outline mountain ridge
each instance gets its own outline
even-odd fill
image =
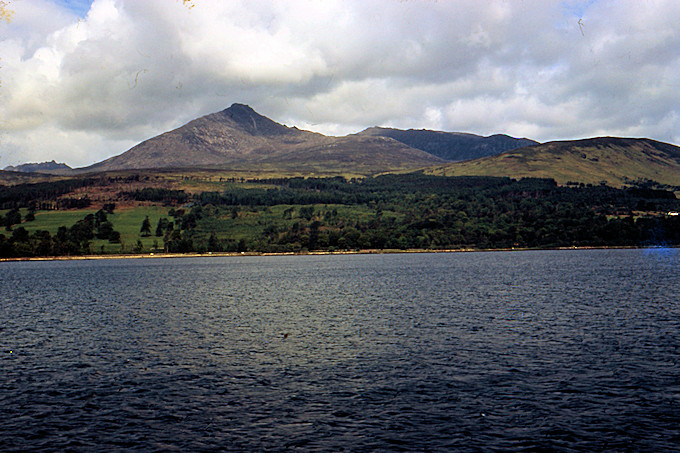
[[[64,163],[58,163],[54,160],[47,162],[31,163],[31,162],[3,168],[4,171],[9,171],[25,173],[42,173],[49,174],[52,172],[63,172],[72,170],[72,168]]]
[[[469,160],[499,154],[506,151],[537,144],[540,142],[525,138],[515,138],[505,134],[495,134],[485,137],[470,133],[441,131],[422,129],[410,129],[406,130],[393,128],[377,127],[370,127],[356,135],[384,136],[392,138],[411,147],[422,150],[448,161],[458,161]]]

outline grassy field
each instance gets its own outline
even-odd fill
[[[48,230],[53,236],[60,226],[70,227],[89,214],[93,214],[98,210],[94,209],[85,209],[81,210],[55,211],[35,211],[35,220],[30,222],[24,222],[20,225],[32,233],[38,230]],[[26,217],[27,211],[26,209],[21,209],[22,219]]]
[[[143,251],[151,251],[155,240],[161,249],[163,245],[162,238],[155,237],[154,235],[158,221],[161,217],[169,217],[167,215],[169,208],[158,206],[146,206],[136,208],[116,210],[113,215],[108,216],[109,221],[113,224],[115,230],[121,233],[121,244],[112,244],[107,241],[97,240],[93,241],[93,250],[100,251],[103,245],[105,252],[113,251],[117,252],[121,251],[128,252],[132,250],[137,244],[137,240],[141,240],[143,247]],[[141,237],[140,228],[146,216],[148,216],[151,226],[151,236],[147,237]]]
[[[282,233],[293,229],[296,223],[310,223],[299,217],[300,206],[286,205],[280,205],[269,207],[239,207],[234,215],[231,208],[204,208],[210,210],[198,224],[195,230],[196,237],[205,240],[214,232],[219,240],[229,240],[237,242],[243,239],[247,242],[258,240],[267,229],[274,229]],[[121,243],[111,243],[107,240],[95,239],[91,241],[91,249],[93,253],[134,253],[139,241],[143,244],[142,253],[161,251],[163,247],[163,237],[155,237],[156,227],[160,218],[164,217],[172,222],[176,220],[168,215],[169,208],[161,206],[142,206],[140,207],[116,209],[113,214],[107,215],[107,219],[113,224],[114,229],[121,234]],[[61,211],[36,211],[34,221],[22,222],[21,226],[32,233],[38,230],[47,230],[54,236],[60,226],[70,227],[87,215],[96,213],[96,209]],[[315,205],[312,220],[322,218],[326,212],[335,211],[337,220],[350,224],[367,221],[376,214],[374,210],[365,206],[325,205]],[[140,228],[147,215],[151,225],[151,236],[142,238]],[[384,212],[384,216],[397,216],[393,213]],[[27,210],[21,209],[22,217],[27,214]],[[11,232],[1,231],[0,234],[11,235]],[[7,211],[0,211],[3,216]]]
[[[158,206],[145,206],[135,208],[115,210],[113,214],[108,214],[108,220],[113,224],[114,230],[121,233],[121,243],[117,244],[111,243],[106,240],[93,239],[91,248],[93,252],[112,253],[131,252],[137,244],[138,239],[143,243],[143,251],[151,252],[155,241],[161,249],[163,245],[163,239],[153,236],[158,220],[162,217],[167,217],[169,208]],[[40,230],[47,230],[54,236],[60,226],[70,227],[89,214],[94,214],[98,209],[84,209],[80,210],[56,211],[36,211],[35,220],[30,222],[22,222],[21,226],[31,233]],[[151,230],[152,236],[146,237],[141,237],[140,231],[142,223],[147,215],[151,224]],[[21,209],[22,219],[27,213],[26,209]],[[12,232],[0,231],[0,234],[10,235]],[[0,211],[0,215],[4,215],[8,211]]]

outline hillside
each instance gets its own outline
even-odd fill
[[[121,253],[244,252],[267,253],[332,252],[362,249],[393,250],[441,250],[483,248],[536,248],[608,246],[680,246],[680,216],[667,214],[680,211],[680,200],[671,191],[640,188],[614,188],[597,185],[561,187],[549,179],[476,177],[442,177],[412,173],[383,175],[356,180],[341,178],[280,178],[250,181],[235,180],[206,186],[204,191],[184,178],[180,186],[159,186],[154,178],[121,178],[105,176],[0,188],[0,223],[9,230],[0,234],[0,259],[7,257]],[[110,198],[96,188],[104,182],[113,185]]]
[[[644,138],[627,138],[601,137],[571,141],[558,141],[512,150],[499,155],[470,161],[437,166],[427,170],[428,174],[455,176],[463,175],[553,178],[559,183],[574,182],[596,184],[603,182],[618,188],[628,182],[642,179],[655,181],[659,183],[680,186],[680,147]]]
[[[429,153],[447,161],[461,161],[496,155],[506,151],[537,144],[538,142],[524,138],[515,138],[502,134],[497,134],[486,137],[467,133],[435,131],[431,130],[418,130],[412,129],[404,130],[391,128],[373,127],[362,131],[357,135],[368,136],[379,136],[392,138],[406,145]]]
[[[333,137],[285,126],[257,113],[247,105],[234,104],[228,109],[196,119],[181,127],[145,141],[122,154],[86,168],[78,169],[78,173],[133,169],[187,168],[214,168],[244,170],[274,168],[280,171],[299,171],[305,169],[312,171],[356,172],[360,170],[366,174],[400,170],[416,169],[440,163],[440,159],[425,152],[411,148],[392,139],[353,136]]]
[[[41,173],[36,173],[22,172],[7,170],[0,170],[0,186],[9,186],[18,184],[38,182],[46,180],[52,180],[56,178],[54,176]]]

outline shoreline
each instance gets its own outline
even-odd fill
[[[460,253],[483,252],[508,252],[564,250],[615,250],[636,249],[679,248],[675,246],[650,246],[646,247],[638,246],[571,246],[567,247],[543,248],[504,248],[482,249],[472,248],[450,249],[410,249],[406,250],[394,249],[369,249],[334,251],[282,252],[245,252],[167,253],[112,254],[64,256],[0,258],[0,262],[39,261],[103,260],[108,259],[114,260],[135,259],[182,258],[234,257],[259,256],[299,256],[322,255],[350,255],[383,254],[432,253]]]

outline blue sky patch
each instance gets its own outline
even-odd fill
[[[75,14],[80,17],[85,17],[89,10],[93,0],[56,0],[55,3],[62,7],[67,9],[71,11]]]

